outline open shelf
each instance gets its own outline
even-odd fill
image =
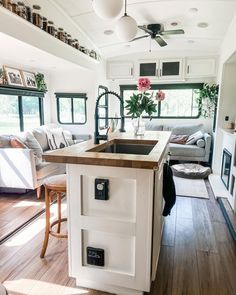
[[[0,27],[1,32],[14,38],[27,44],[37,48],[47,53],[87,69],[95,69],[99,61],[72,47],[49,34],[39,28],[26,20],[13,13],[9,11],[4,7],[0,7]]]
[[[0,94],[6,94],[4,95],[10,94],[12,95],[15,91],[16,95],[17,95],[21,94],[22,96],[27,95],[34,95],[36,94],[40,97],[44,96],[44,94],[48,91],[41,91],[37,89],[28,88],[24,87],[20,87],[3,84],[0,84]]]

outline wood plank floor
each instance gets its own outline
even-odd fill
[[[20,225],[24,223],[41,211],[44,207],[44,199],[37,200],[35,191],[31,191],[26,194],[6,194],[0,193],[0,240],[7,235],[16,229]]]
[[[171,215],[166,218],[157,275],[156,279],[152,286],[150,295],[236,295],[236,248],[226,226],[224,219],[217,204],[210,191],[210,200],[180,197]],[[0,247],[0,280],[9,290],[10,295],[49,295],[74,294],[101,295],[106,293],[76,288],[74,279],[68,277],[67,247],[66,241],[51,238],[45,259],[40,259],[39,255],[43,239],[44,216],[40,216],[33,224]]]

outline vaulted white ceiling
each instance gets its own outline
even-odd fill
[[[150,46],[153,51],[161,52],[170,51],[201,51],[214,53],[218,52],[225,34],[232,19],[236,12],[236,0],[208,0],[193,1],[189,0],[185,1],[171,0],[128,0],[128,14],[135,18],[139,25],[146,25],[152,23],[163,23],[166,30],[183,28],[186,34],[164,37],[169,45],[160,49],[157,43],[149,38],[127,43],[121,42],[115,33],[109,36],[104,34],[105,30],[115,30],[116,20],[110,21],[100,19],[94,12],[92,6],[92,0],[52,0],[58,5],[74,20],[97,46],[105,57],[119,56],[123,54],[138,52],[148,52]],[[206,28],[200,28],[196,25],[200,22],[205,22],[210,25]],[[198,11],[194,14],[189,10],[196,7]],[[171,26],[172,21],[178,23],[176,27]],[[137,36],[145,35],[139,29]]]

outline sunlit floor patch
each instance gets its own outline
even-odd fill
[[[84,290],[80,288],[74,288],[60,285],[41,281],[26,279],[20,279],[18,280],[6,281],[5,280],[4,285],[8,292],[13,295],[15,293],[25,295],[73,295],[86,294],[89,292],[86,290]]]
[[[15,235],[7,242],[4,245],[8,247],[13,247],[23,245],[27,243],[32,239],[41,231],[45,228],[45,217],[44,215],[38,219],[31,224]],[[51,221],[55,220],[57,216],[57,205],[56,203],[51,206],[50,212],[51,210]],[[66,210],[66,204],[62,204],[61,209],[62,215]]]
[[[42,206],[42,203],[41,202],[25,201],[21,201],[19,202],[11,207],[13,207],[13,208],[28,207],[37,207]]]

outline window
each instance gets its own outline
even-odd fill
[[[87,116],[86,105],[87,95],[84,93],[55,93],[57,100],[57,110],[58,122],[62,124],[85,124],[87,120]]]
[[[99,129],[107,129],[108,127],[109,122],[108,121],[108,94],[107,94],[103,96],[99,102],[98,110],[99,114],[99,118],[100,117],[105,119],[99,119]],[[98,96],[99,96],[103,93],[108,91],[108,88],[100,85],[98,88]]]
[[[24,96],[26,97],[22,97],[22,112],[24,120],[24,130],[31,129],[37,127],[41,125],[40,116],[40,112],[39,103],[40,103],[38,99],[34,97],[30,97]]]
[[[152,83],[150,92],[155,94],[158,90],[162,90],[166,93],[165,100],[158,102],[157,113],[153,115],[153,117],[164,118],[198,118],[200,114],[199,106],[198,102],[199,92],[198,90],[202,88],[203,84],[196,83],[198,84],[165,84],[161,85],[153,84]],[[120,85],[121,93],[122,98],[123,97],[124,101],[128,99],[134,92],[138,94],[137,85]],[[125,108],[124,112],[127,117],[127,111]]]
[[[15,133],[36,127],[42,125],[44,121],[43,114],[43,99],[44,93],[42,92],[27,90],[11,88],[6,86],[1,86],[0,89],[0,133]]]

